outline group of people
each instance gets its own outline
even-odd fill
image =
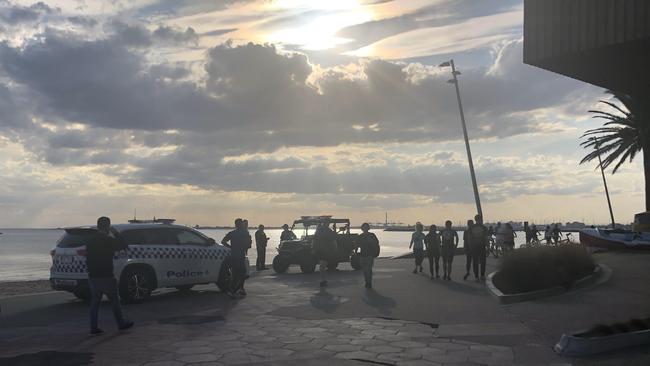
[[[563,234],[559,224],[555,223],[556,224],[546,225],[544,232],[544,239],[547,245],[555,244],[556,246],[559,242],[560,238]],[[530,244],[532,242],[539,242],[538,238],[540,233],[536,225],[534,224],[525,227],[525,234],[526,244]]]
[[[419,221],[416,225],[416,230],[412,235],[408,249],[413,249],[415,260],[415,266],[413,273],[423,272],[422,264],[426,253],[429,263],[430,278],[440,278],[439,271],[439,263],[442,256],[443,279],[451,280],[452,265],[456,248],[459,243],[459,237],[457,233],[452,227],[452,222],[448,220],[445,224],[445,228],[438,231],[436,225],[431,225],[427,234],[423,233],[424,227]],[[466,257],[466,272],[463,278],[466,280],[470,275],[471,268],[477,282],[485,279],[485,266],[490,234],[489,229],[484,226],[481,215],[476,215],[474,220],[468,220],[466,229],[463,233],[463,241]]]

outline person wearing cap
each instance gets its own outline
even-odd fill
[[[361,226],[362,233],[358,235],[357,242],[360,248],[360,263],[364,274],[365,286],[368,289],[372,288],[372,270],[374,263],[374,259],[379,256],[380,250],[379,241],[374,233],[369,232],[370,226],[368,223],[363,223]]]
[[[295,234],[290,230],[288,224],[285,224],[282,226],[283,230],[281,234],[280,241],[291,240],[296,240],[297,238]]]

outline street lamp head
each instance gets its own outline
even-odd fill
[[[450,67],[451,65],[452,64],[448,61],[447,61],[445,62],[444,62],[440,64],[439,63],[439,67]]]

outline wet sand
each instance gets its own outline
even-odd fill
[[[10,296],[27,294],[45,292],[52,291],[50,284],[48,280],[37,280],[33,281],[27,281],[5,282],[0,282],[0,297],[6,296]]]

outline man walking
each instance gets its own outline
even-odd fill
[[[473,252],[470,240],[470,234],[471,228],[475,222],[472,220],[468,220],[466,229],[463,233],[463,241],[466,258],[466,272],[463,278],[465,281],[469,277],[471,268],[472,268]]]
[[[364,274],[365,282],[365,288],[370,289],[372,288],[372,270],[374,263],[374,259],[380,254],[380,248],[378,240],[374,233],[369,232],[370,226],[368,223],[363,223],[361,226],[362,233],[358,236],[357,241],[360,248],[360,263]]]
[[[459,238],[457,232],[452,229],[452,223],[449,219],[445,223],[445,227],[440,233],[442,252],[443,265],[444,279],[451,280],[452,264],[456,249],[458,245]]]
[[[474,275],[477,282],[481,280],[485,280],[485,272],[488,238],[488,229],[483,225],[482,216],[477,214],[475,217],[475,223],[470,230],[470,241],[472,249],[473,259],[472,257]],[[479,271],[480,273],[480,280],[479,279]]]
[[[319,261],[320,282],[320,286],[323,287],[327,286],[326,272],[329,262],[337,259],[335,257],[337,249],[337,235],[329,227],[329,222],[320,223],[316,230],[313,239],[313,249],[315,256]]]
[[[439,278],[439,270],[440,248],[440,238],[436,225],[430,225],[429,231],[426,235],[424,240],[426,248],[430,271],[431,278],[434,278],[434,263],[435,265],[435,278]]]
[[[235,230],[229,232],[222,240],[222,244],[231,248],[230,260],[232,272],[231,288],[227,294],[233,299],[235,299],[237,295],[246,296],[246,293],[244,289],[244,284],[246,276],[245,258],[247,249],[251,247],[251,237],[244,225],[244,221],[240,218],[235,219]]]
[[[117,239],[109,236],[111,224],[109,217],[100,217],[97,221],[97,232],[89,241],[86,246],[86,263],[88,275],[88,281],[91,292],[90,319],[90,331],[91,335],[98,335],[104,333],[98,326],[98,314],[99,308],[103,295],[107,296],[110,302],[115,319],[120,330],[124,330],[132,327],[134,323],[131,321],[125,321],[120,304],[117,282],[114,275],[113,258],[115,252],[127,249],[128,245],[123,238]]]
[[[266,268],[265,263],[266,249],[268,240],[269,240],[264,231],[265,228],[264,225],[259,225],[258,229],[255,233],[255,238],[257,253],[256,267],[258,271],[265,270]]]

